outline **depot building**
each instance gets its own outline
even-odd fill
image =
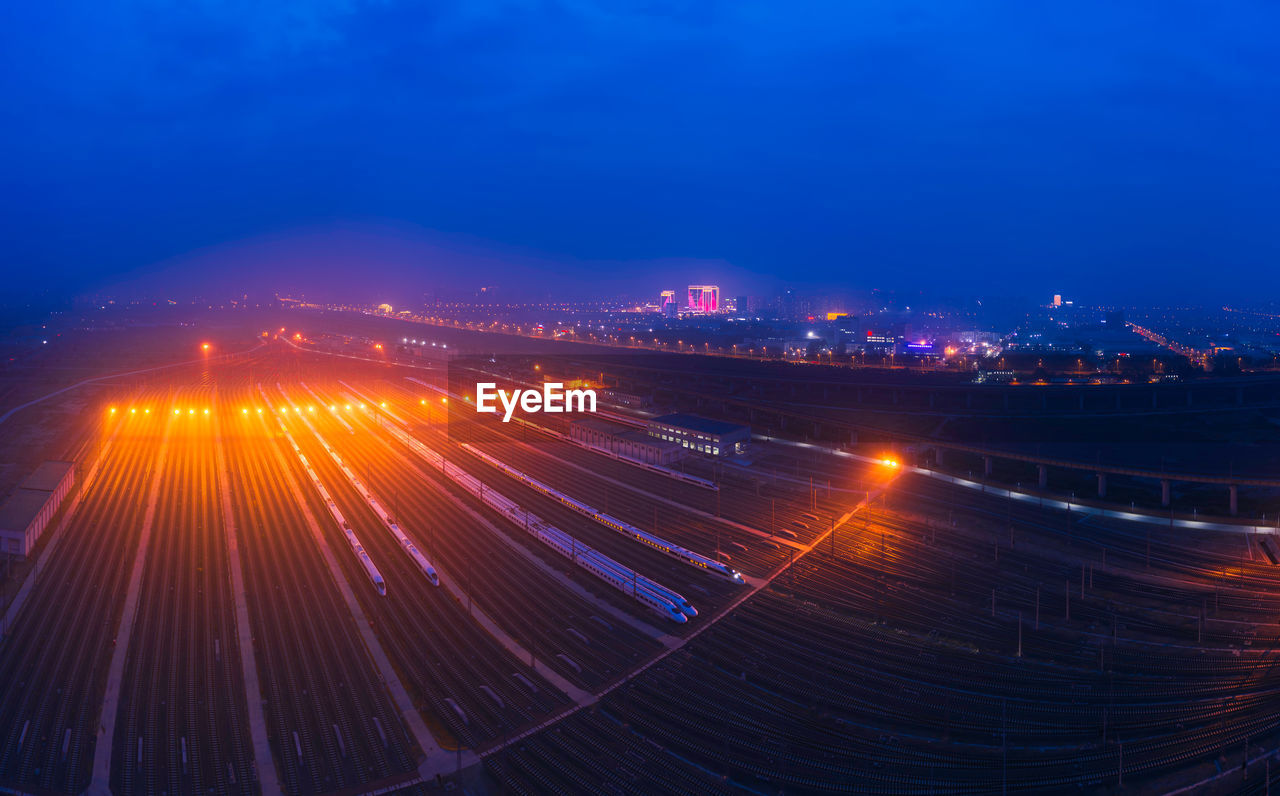
[[[585,418],[572,422],[570,430],[571,439],[590,447],[644,463],[664,466],[673,464],[688,454],[687,450],[676,444],[655,439],[642,430],[598,418]]]
[[[649,436],[678,444],[689,450],[711,456],[727,456],[743,452],[752,432],[749,426],[720,421],[689,414],[675,413],[651,419],[647,422],[647,431]]]
[[[48,461],[39,466],[0,506],[0,552],[20,558],[28,557],[74,483],[74,463],[65,461]]]

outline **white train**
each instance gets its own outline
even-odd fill
[[[301,461],[314,486],[334,520],[343,531],[348,543],[375,589],[380,596],[386,596],[386,585],[384,579],[341,513],[332,497],[325,488],[288,430],[280,422],[280,427]]]
[[[303,420],[312,431],[318,441],[342,471],[351,484],[392,533],[401,547],[432,585],[438,587],[440,583],[438,574],[429,560],[414,544],[394,521],[365,485],[355,474],[336,451],[327,442],[304,415]],[[330,509],[336,513],[336,505]]]
[[[344,524],[343,530],[353,551],[378,593],[382,596],[386,596],[386,585],[380,573],[351,529]]]
[[[698,613],[682,596],[622,565],[590,547],[580,543],[570,535],[551,525],[495,490],[485,487],[483,483],[460,467],[450,462],[394,424],[388,424],[383,427],[438,470],[493,509],[546,545],[611,586],[672,621],[682,623]]]
[[[514,478],[549,497],[607,527],[644,544],[668,556],[713,575],[744,586],[745,581],[741,574],[720,562],[713,560],[651,534],[568,496],[513,467],[465,443],[461,447]]]
[[[429,561],[403,533],[395,523],[390,522],[388,526],[397,537],[401,545],[417,566],[434,586],[440,586],[438,574]]]

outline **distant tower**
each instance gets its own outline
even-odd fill
[[[1057,307],[1061,307],[1063,302],[1061,294],[1055,294],[1053,297],[1053,302],[1052,306]]]
[[[662,315],[668,318],[674,318],[678,317],[679,309],[679,305],[676,299],[674,290],[664,290],[660,292],[659,310]]]

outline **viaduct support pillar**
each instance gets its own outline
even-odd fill
[[[1229,508],[1231,517],[1237,516],[1238,512],[1238,486],[1233,484],[1229,486]]]
[[[938,467],[942,467],[944,463],[945,457],[943,448],[935,448],[935,465]]]
[[[1161,503],[1162,507],[1169,507],[1171,502],[1171,482],[1167,479],[1161,479]]]
[[[1038,482],[1039,488],[1043,489],[1047,487],[1047,479],[1048,473],[1046,465],[1040,464],[1042,465],[1038,465]]]
[[[1097,492],[1099,498],[1105,498],[1107,490],[1107,478],[1105,473],[1097,473]]]
[[[993,466],[993,461],[991,456],[984,456],[983,460],[984,462],[984,477],[991,477]]]

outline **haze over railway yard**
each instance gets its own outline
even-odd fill
[[[495,794],[1269,794],[1280,778],[1280,237],[1276,236],[1280,8],[1265,4],[1013,4],[463,2],[71,3],[15,5],[0,28],[6,186],[0,198],[0,793],[36,796]]]

